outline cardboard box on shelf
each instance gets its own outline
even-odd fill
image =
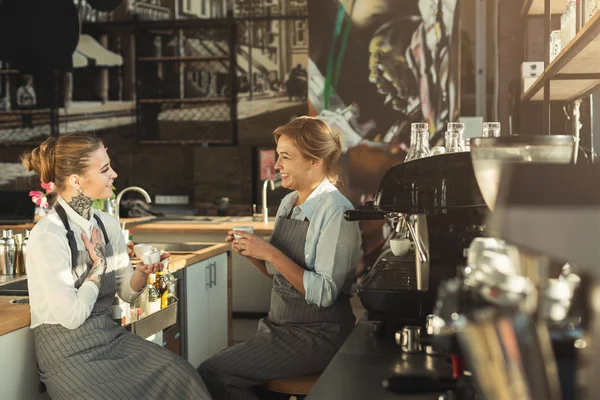
[[[534,62],[523,62],[521,65],[521,77],[524,78],[537,77],[541,76],[544,70],[544,61],[536,61]]]

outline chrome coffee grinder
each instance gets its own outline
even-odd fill
[[[477,138],[471,141],[471,154],[475,176],[483,197],[491,211],[486,219],[486,240],[474,240],[469,248],[469,261],[461,276],[444,282],[440,287],[436,304],[433,333],[437,337],[454,336],[476,382],[481,399],[555,399],[568,398],[564,380],[559,379],[560,374],[554,335],[578,332],[573,321],[569,322],[572,301],[579,285],[579,279],[570,264],[579,264],[581,259],[565,251],[565,231],[575,236],[577,221],[561,219],[564,225],[553,227],[561,232],[562,240],[546,240],[550,227],[543,218],[555,221],[556,204],[566,205],[571,195],[564,181],[557,182],[558,171],[568,171],[577,167],[569,164],[574,161],[575,138],[568,136],[525,136],[521,137]],[[551,263],[558,261],[565,265],[555,277],[550,271]],[[539,184],[543,182],[548,183],[546,190]],[[571,349],[576,341],[571,340]]]

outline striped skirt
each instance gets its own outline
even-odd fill
[[[197,371],[184,359],[162,347],[130,333],[113,321],[110,312],[99,315],[92,316],[81,326],[73,330],[67,329],[60,325],[52,325],[44,324],[33,329],[37,356],[41,379],[45,384],[52,400],[71,399],[202,399],[211,399]]]

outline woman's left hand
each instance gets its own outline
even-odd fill
[[[138,271],[146,275],[152,274],[157,272],[162,269],[162,261],[170,257],[171,255],[172,254],[166,252],[162,254],[161,253],[160,258],[161,262],[147,265],[142,262],[139,262],[136,266],[136,272]]]
[[[234,239],[232,243],[234,250],[238,251],[242,255],[248,257],[252,257],[259,260],[267,261],[270,257],[275,249],[274,246],[255,235],[240,231],[233,231],[237,235],[242,237],[238,239]]]

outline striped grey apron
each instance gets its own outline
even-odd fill
[[[166,349],[131,333],[112,320],[112,306],[116,291],[116,283],[114,271],[103,274],[99,294],[90,316],[80,327],[70,330],[59,324],[43,324],[33,329],[36,353],[41,379],[44,383],[52,400],[71,399],[202,399],[210,399],[206,388],[197,372],[187,361]],[[79,266],[85,266],[87,271],[76,279],[75,287],[79,288],[83,283],[92,266],[92,262],[86,250],[76,251]],[[114,254],[110,244],[105,238],[107,258]]]
[[[354,327],[355,319],[348,296],[344,293],[340,294],[335,304],[330,307],[320,307],[307,303],[303,295],[281,274],[271,265],[267,264],[268,271],[273,274],[273,284],[270,309],[268,317],[260,320],[257,333],[246,341],[221,352],[204,362],[199,368],[202,377],[214,399],[254,400],[259,399],[257,386],[269,380],[307,375],[322,372],[338,350]],[[306,236],[310,222],[278,217],[271,239],[271,243],[297,264],[306,269],[304,255]]]

